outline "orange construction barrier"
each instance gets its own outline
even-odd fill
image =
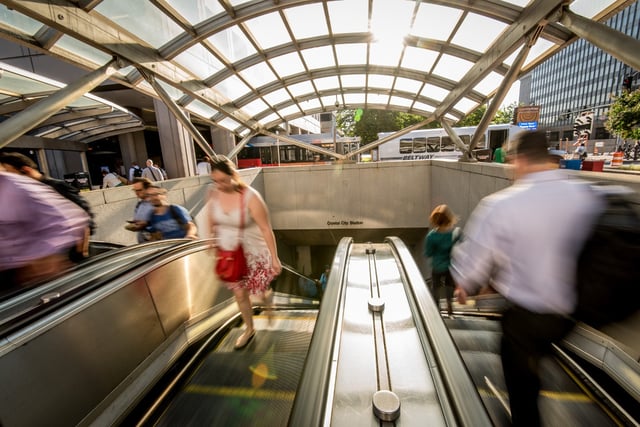
[[[611,166],[614,167],[618,166],[622,166],[623,162],[624,153],[620,151],[617,151],[613,153],[613,157],[611,162]]]

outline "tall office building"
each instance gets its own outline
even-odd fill
[[[640,85],[640,72],[631,68],[583,39],[580,39],[537,67],[521,80],[520,93],[520,102],[526,105],[537,105],[541,106],[539,127],[547,131],[550,143],[565,141],[575,142],[581,136],[588,139],[588,149],[592,152],[596,141],[604,141],[608,150],[617,140],[605,130],[606,113],[612,101],[612,95],[620,94],[626,81],[633,89]],[[607,26],[624,33],[636,39],[640,39],[640,2],[635,2],[605,22]]]

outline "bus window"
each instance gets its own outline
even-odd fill
[[[415,137],[413,141],[413,152],[416,153],[422,153],[426,152],[426,145],[427,147],[426,138],[424,137]]]
[[[455,149],[455,145],[449,136],[443,136],[442,139],[441,147],[441,151],[445,152],[454,151]]]
[[[439,152],[440,150],[440,137],[428,137],[427,140],[427,151],[430,152]]]
[[[399,152],[402,154],[408,154],[412,153],[413,149],[413,139],[409,138],[402,138],[400,139]]]

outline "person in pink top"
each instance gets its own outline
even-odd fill
[[[84,210],[62,196],[50,187],[29,177],[0,170],[0,246],[0,281],[5,289],[11,285],[30,286],[54,276],[72,265],[69,256],[70,250],[84,247],[86,236],[85,231],[89,223],[89,216]]]

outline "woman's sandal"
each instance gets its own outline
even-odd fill
[[[239,350],[245,347],[252,340],[255,335],[255,330],[253,330],[249,333],[248,334],[246,330],[243,334],[239,336],[235,343],[234,348],[235,350]]]

